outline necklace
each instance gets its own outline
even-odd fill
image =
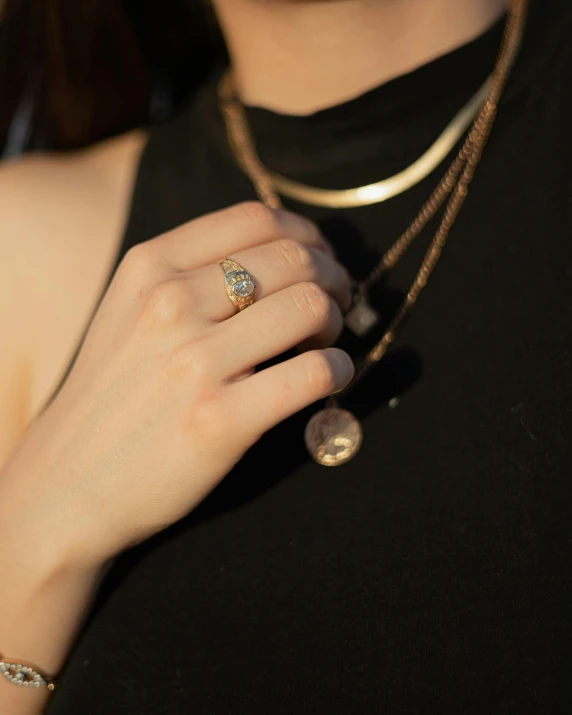
[[[305,430],[305,442],[310,454],[316,462],[325,466],[338,466],[350,460],[360,449],[363,439],[363,429],[357,418],[347,410],[341,408],[338,401],[381,360],[395,339],[397,330],[425,287],[438,261],[452,227],[462,207],[491,132],[501,98],[518,54],[524,31],[529,0],[511,0],[501,46],[492,75],[487,85],[487,95],[458,154],[443,178],[408,228],[388,250],[366,278],[357,287],[354,307],[346,316],[346,324],[359,335],[365,334],[377,321],[377,315],[367,302],[367,294],[372,285],[394,267],[414,240],[444,205],[443,217],[424,257],[419,270],[405,298],[382,337],[366,356],[350,384],[336,397],[329,398],[327,405],[310,419]],[[258,157],[243,108],[235,95],[229,73],[219,85],[220,110],[225,122],[229,142],[238,163],[251,180],[261,200],[269,206],[277,209],[282,205],[271,174],[263,167]]]
[[[341,190],[327,190],[303,184],[263,167],[258,159],[261,168],[266,174],[275,192],[287,198],[310,205],[331,208],[347,208],[365,206],[385,201],[402,193],[422,181],[436,169],[457,144],[472,122],[489,95],[490,89],[490,79],[485,83],[453,119],[429,149],[411,165],[396,175],[374,183],[351,189]],[[226,103],[230,103],[234,100],[235,94],[230,73],[226,73],[222,79],[220,91]],[[234,134],[245,136],[250,134],[243,111],[233,112],[236,125]],[[235,155],[244,170],[248,173],[245,158],[240,151],[235,149]]]

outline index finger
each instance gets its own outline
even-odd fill
[[[273,241],[289,238],[327,253],[333,256],[333,251],[315,223],[306,218],[282,209],[272,209],[259,202],[245,202],[201,217],[151,240],[149,248],[157,252],[157,259],[164,261],[177,270],[186,271],[220,261],[239,251]]]

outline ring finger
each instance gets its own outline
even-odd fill
[[[232,379],[306,341],[313,339],[316,346],[325,347],[333,344],[341,332],[343,320],[340,310],[334,301],[316,283],[298,283],[268,297],[230,319],[216,325],[206,338],[212,355],[216,356],[216,368],[223,379]]]

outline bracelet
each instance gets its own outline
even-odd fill
[[[17,686],[33,688],[45,687],[52,692],[57,684],[54,678],[39,672],[36,669],[24,664],[5,661],[0,653],[0,672],[8,681]]]

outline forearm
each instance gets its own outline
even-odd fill
[[[57,533],[57,519],[47,518],[42,529],[42,516],[35,508],[31,514],[24,499],[13,500],[13,492],[0,474],[0,651],[3,659],[28,664],[49,675],[55,675],[59,672],[92,600],[105,569],[103,564],[88,564],[71,557],[61,533]],[[0,676],[0,712],[4,715],[35,715],[42,712],[49,694],[47,688],[34,689],[17,687]]]

